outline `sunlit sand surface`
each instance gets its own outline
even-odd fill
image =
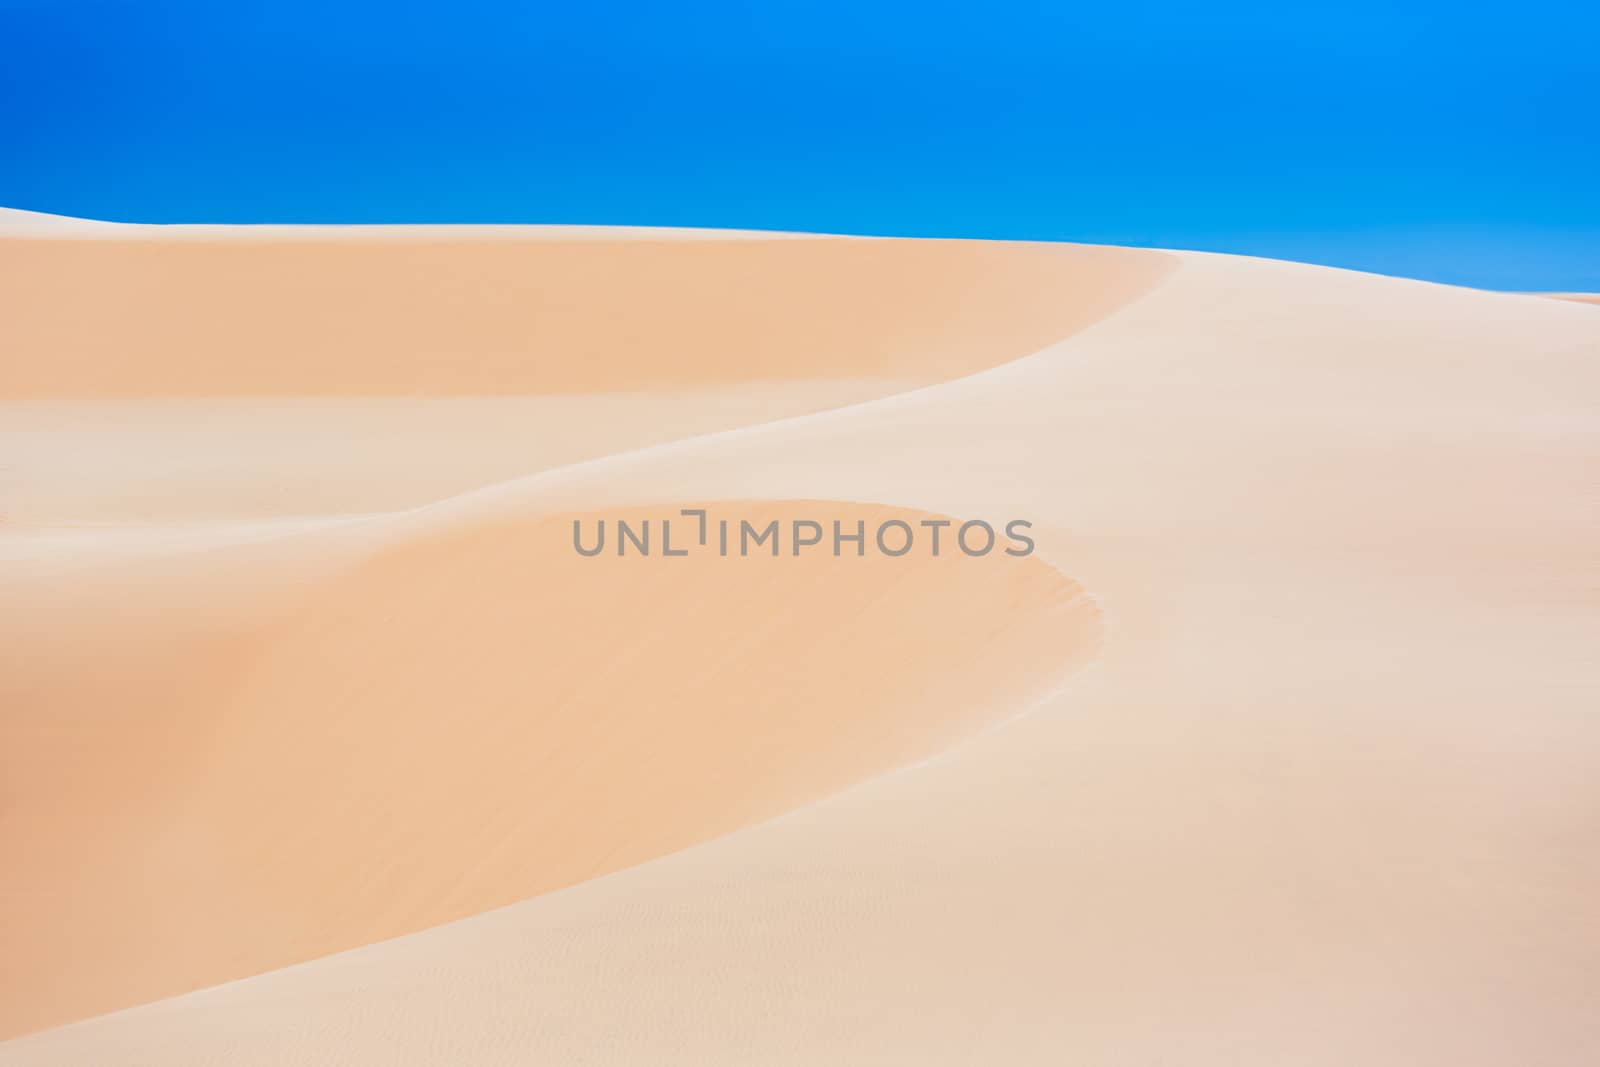
[[[1600,685],[1600,316],[1589,306],[1235,257],[1081,246],[556,227],[145,227],[0,213],[0,843],[0,1064],[1328,1064],[1585,1064],[1598,1061]],[[764,521],[1030,520],[1036,554],[578,556],[570,524],[674,514],[682,506]]]

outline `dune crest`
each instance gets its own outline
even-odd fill
[[[488,396],[571,394],[852,378],[943,380],[1019,358],[1096,320],[1154,283],[1170,266],[1159,253],[1054,245],[887,241],[859,238],[630,240],[504,235],[499,239],[436,238],[416,229],[409,240],[373,239],[354,228],[317,240],[164,239],[140,234],[90,241],[0,236],[0,283],[10,295],[10,311],[0,323],[0,351],[36,354],[7,368],[0,398],[411,396]],[[70,301],[78,310],[68,317],[54,311]]]

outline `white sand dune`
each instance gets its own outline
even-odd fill
[[[0,269],[24,311],[1,325],[0,738],[6,866],[0,1029],[3,1064],[865,1063],[1586,1064],[1600,1057],[1597,799],[1600,321],[1589,307],[1242,258],[1066,246],[534,233],[251,235],[0,239]],[[1028,559],[574,559],[566,522],[703,503],[747,516],[1031,518],[1040,551]]]

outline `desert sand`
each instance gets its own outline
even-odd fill
[[[0,1064],[321,1064],[1588,1064],[1600,1060],[1600,718],[1600,307],[1238,257],[1088,246],[565,227],[153,227],[0,213],[0,889]],[[1031,520],[1035,555],[577,557],[570,524],[673,514],[681,506],[761,521]]]

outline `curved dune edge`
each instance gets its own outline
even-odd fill
[[[809,551],[798,557],[578,558],[571,548],[569,514],[459,526],[389,547],[311,592],[290,618],[206,655],[222,664],[191,675],[178,702],[168,688],[122,690],[114,723],[88,724],[96,749],[51,748],[47,734],[4,746],[31,756],[7,815],[6,852],[31,856],[7,913],[5,1027],[13,1034],[249,975],[464,917],[641,862],[777,814],[888,768],[926,756],[1037,698],[1092,647],[1098,614],[1076,585],[1036,558],[925,556],[853,558]],[[824,524],[924,519],[924,513],[822,501],[710,505],[733,522],[810,517]]]
[[[1096,320],[1155,284],[1173,265],[1162,253],[1084,246],[847,238],[658,240],[555,236],[506,227],[498,238],[439,236],[420,226],[406,239],[377,239],[352,228],[327,239],[235,239],[227,228],[207,240],[11,238],[0,228],[0,284],[10,296],[0,335],[6,366],[0,398],[311,397],[559,395],[843,379],[942,381],[1020,358]]]
[[[1176,268],[1176,258],[1158,251],[1060,245],[819,237],[803,242],[702,232],[526,227],[331,227],[314,239],[268,227],[208,227],[204,237],[174,239],[171,228],[80,222],[85,232],[46,229],[12,240],[0,225],[0,274],[18,310],[0,323],[0,454],[0,530],[88,522],[186,522],[367,513],[417,507],[451,495],[623,451],[865,402],[1005,364],[1087,328],[1149,291]]]

